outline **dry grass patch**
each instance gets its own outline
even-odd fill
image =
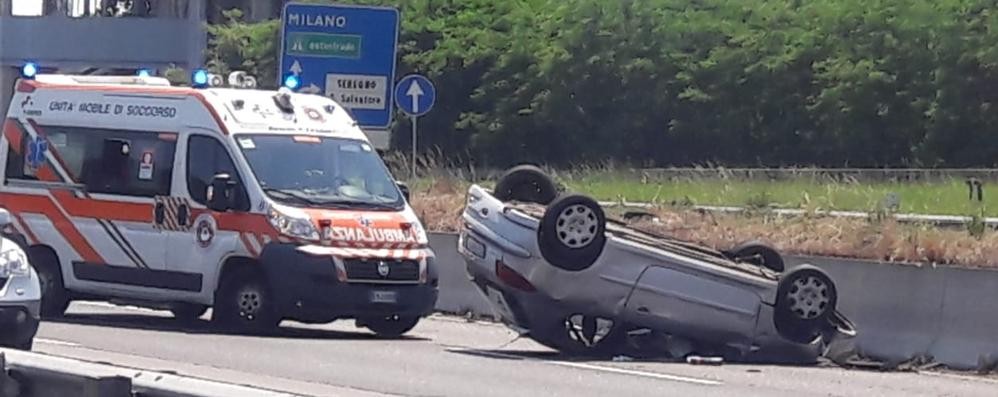
[[[652,211],[658,217],[653,221],[647,219],[630,223],[635,228],[721,249],[731,247],[745,240],[761,240],[788,254],[840,257],[934,265],[957,265],[963,267],[983,267],[998,268],[998,233],[988,231],[976,237],[963,229],[945,229],[926,225],[902,224],[892,220],[881,221],[814,216],[778,216],[770,213],[714,214],[692,209],[663,207]],[[412,192],[412,205],[428,230],[436,232],[454,232],[459,230],[467,183],[454,178],[435,178],[430,182]],[[615,209],[607,209],[611,216],[620,213]]]

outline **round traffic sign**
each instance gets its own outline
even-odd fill
[[[411,116],[421,116],[429,112],[435,103],[436,95],[435,88],[430,80],[421,75],[408,75],[399,81],[396,86],[394,94],[397,105],[406,113]]]

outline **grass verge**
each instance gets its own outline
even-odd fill
[[[731,247],[742,241],[757,239],[771,244],[785,254],[816,255],[932,265],[989,268],[998,268],[998,233],[984,229],[972,222],[966,229],[942,229],[929,225],[901,224],[890,218],[872,216],[868,219],[847,219],[814,215],[794,216],[778,216],[763,210],[737,214],[712,214],[692,209],[686,206],[662,204],[650,211],[656,216],[657,220],[642,220],[632,224],[634,227],[721,249]],[[439,175],[414,184],[412,205],[428,230],[439,232],[454,232],[460,228],[460,216],[468,183],[451,175]],[[568,184],[575,191],[591,194],[585,186],[581,188],[569,179]],[[613,215],[617,210],[608,210]]]

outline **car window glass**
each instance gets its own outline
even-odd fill
[[[51,165],[46,153],[52,153],[61,169],[65,171],[65,179],[61,173],[56,174],[57,181],[82,184],[91,193],[147,197],[169,194],[172,179],[173,163],[176,145],[176,135],[155,132],[60,126],[36,126],[40,133],[36,139],[22,132],[22,138],[19,147],[11,146],[8,151],[7,168],[7,179],[38,179],[38,170]]]
[[[247,193],[231,158],[223,145],[216,139],[201,135],[192,135],[189,140],[187,157],[188,161],[187,176],[188,192],[193,200],[207,206],[207,188],[216,174],[227,173],[238,183],[236,191],[236,209],[244,211],[249,210],[249,202]]]

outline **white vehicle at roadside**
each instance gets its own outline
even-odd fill
[[[20,242],[13,238],[13,233],[9,228],[12,223],[10,213],[0,208],[0,346],[31,350],[40,322],[40,305],[41,295],[38,277],[28,260]]]
[[[782,258],[772,247],[752,242],[725,253],[700,245],[639,231],[608,218],[599,204],[584,194],[559,194],[553,181],[534,166],[519,166],[504,174],[492,193],[479,185],[469,187],[458,249],[467,262],[467,272],[508,326],[543,344],[567,353],[612,353],[621,348],[628,335],[638,331],[650,331],[692,345],[692,351],[738,357],[778,349],[817,354],[839,335],[855,336],[854,326],[836,309],[837,293],[834,281],[818,267],[803,265],[785,270]]]

